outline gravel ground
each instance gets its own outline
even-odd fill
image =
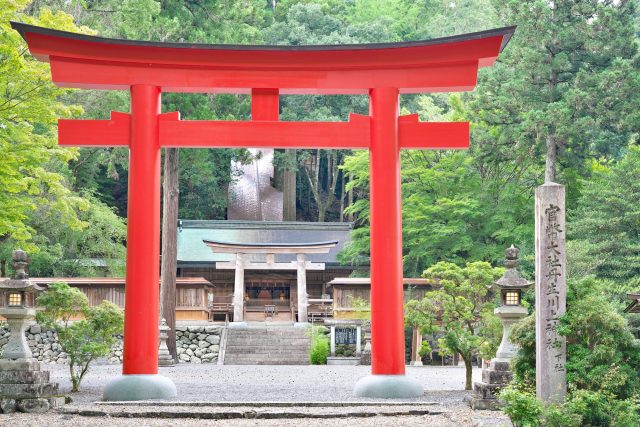
[[[160,374],[171,378],[177,386],[180,401],[242,402],[250,401],[289,401],[294,402],[323,401],[359,401],[353,396],[352,389],[358,379],[369,374],[370,366],[313,366],[250,365],[180,364],[174,367],[160,369]],[[463,367],[441,367],[425,366],[423,367],[407,367],[407,375],[421,382],[427,392],[456,391],[463,391],[465,372]],[[72,394],[75,403],[86,403],[100,400],[102,391],[108,380],[120,374],[121,365],[97,365],[92,367],[84,379],[81,386],[82,392]],[[70,383],[68,377],[68,367],[64,365],[49,365],[52,381],[59,382],[61,391],[70,391]],[[421,400],[441,400],[433,398],[442,393],[427,393]],[[473,373],[475,381],[480,381],[481,370],[476,368]],[[453,393],[460,401],[464,394]],[[444,392],[445,396],[453,395]],[[443,397],[446,401],[452,398]]]
[[[177,386],[179,401],[190,402],[267,402],[259,411],[269,411],[268,402],[354,402],[371,400],[355,398],[352,393],[353,384],[360,378],[369,374],[370,366],[224,366],[206,364],[181,364],[171,368],[161,368],[160,373],[172,379]],[[29,426],[147,426],[172,426],[178,423],[182,426],[210,425],[223,426],[327,426],[426,426],[453,427],[473,425],[476,418],[488,416],[486,412],[473,411],[462,401],[469,393],[463,391],[465,372],[463,367],[426,367],[407,367],[407,374],[422,383],[426,391],[424,396],[411,401],[415,408],[420,409],[431,407],[447,411],[440,415],[398,416],[380,416],[365,418],[314,419],[310,418],[291,419],[229,420],[164,419],[142,418],[131,419],[111,417],[89,417],[51,412],[43,415],[23,414],[0,415],[0,426],[14,427]],[[118,411],[122,409],[92,403],[100,400],[103,387],[110,378],[120,374],[121,367],[117,365],[97,365],[92,367],[82,383],[81,392],[71,394],[74,401],[67,409],[93,409]],[[68,377],[68,367],[64,365],[46,366],[51,372],[52,381],[58,382],[62,391],[66,392],[71,389]],[[354,412],[353,407],[331,409],[337,411]],[[481,369],[474,369],[474,380],[479,380]],[[317,414],[328,409],[309,410]],[[234,412],[243,408],[227,408]],[[140,411],[130,407],[122,410]],[[154,404],[152,410],[158,410],[159,406]],[[492,425],[509,425],[505,422]],[[182,411],[191,410],[183,406]]]

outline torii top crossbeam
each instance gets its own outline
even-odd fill
[[[513,33],[515,27],[509,27],[439,39],[396,43],[314,46],[262,46],[167,43],[110,39],[48,29],[12,22],[13,28],[17,30],[28,43],[31,53],[40,60],[50,62],[54,82],[60,86],[90,89],[127,89],[134,84],[154,84],[166,92],[224,92],[249,93],[252,88],[279,88],[281,94],[368,94],[370,87],[397,87],[401,93],[444,91],[449,92],[471,90],[476,85],[477,68],[492,65]]]
[[[256,46],[180,44],[108,39],[41,28],[13,22],[12,27],[20,33],[37,59],[50,63],[53,82],[64,87],[131,91],[131,113],[112,113],[111,120],[59,120],[59,144],[75,146],[128,146],[130,150],[129,179],[126,292],[123,375],[157,374],[160,175],[160,147],[244,147],[370,149],[370,217],[372,372],[383,382],[391,375],[398,380],[404,373],[404,358],[400,170],[400,149],[467,148],[469,143],[469,123],[419,123],[417,115],[399,117],[399,93],[446,92],[471,90],[476,86],[478,68],[492,65],[514,32],[514,27],[431,40],[397,43],[329,46]],[[180,121],[178,113],[160,113],[160,96],[162,92],[250,93],[252,98],[252,121]],[[352,115],[349,122],[279,122],[279,94],[369,94],[370,114],[366,116]],[[422,387],[413,383],[401,387],[383,385],[381,389],[406,390],[394,397],[414,397],[422,395]],[[379,397],[369,380],[356,385],[356,396]],[[116,381],[105,390],[105,400],[123,400]],[[152,396],[170,397],[157,386]],[[151,396],[137,393],[137,399]]]

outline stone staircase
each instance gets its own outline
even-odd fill
[[[262,323],[255,326],[250,324],[245,327],[228,327],[228,332],[224,362],[225,365],[305,365],[309,364],[310,337],[307,336],[307,329],[295,327],[291,324],[277,326],[272,324],[268,325]]]

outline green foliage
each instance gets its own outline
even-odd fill
[[[83,378],[88,371],[91,362],[97,358],[108,354],[111,348],[116,342],[118,334],[123,334],[124,317],[121,309],[111,302],[103,301],[98,307],[90,307],[87,298],[82,292],[63,283],[52,283],[47,290],[38,296],[37,304],[45,309],[37,313],[37,322],[56,331],[58,335],[58,341],[64,352],[68,354],[69,366],[73,392],[78,391]]]
[[[510,0],[492,2],[501,22],[519,27],[496,67],[480,74],[478,88],[469,106],[472,121],[478,124],[474,131],[477,158],[493,167],[508,163],[511,167],[522,168],[533,159],[536,170],[542,172],[542,160],[546,159],[555,167],[557,162],[567,173],[574,169],[582,174],[589,165],[590,157],[616,158],[638,130],[639,76],[634,60],[637,53],[633,23],[636,1],[605,2],[598,0],[548,2]],[[558,157],[548,155],[549,146]],[[570,182],[566,173],[558,176]]]
[[[54,87],[50,80],[48,65],[37,61],[30,55],[18,33],[10,29],[9,20],[13,20],[78,32],[86,32],[86,28],[76,27],[69,15],[45,10],[32,18],[21,13],[29,2],[24,0],[16,1],[0,0],[0,156],[2,163],[0,170],[0,245],[10,239],[16,241],[25,248],[32,251],[37,250],[32,241],[35,231],[29,220],[35,211],[72,229],[81,229],[85,224],[77,216],[77,210],[87,208],[87,202],[71,192],[66,184],[65,165],[75,154],[75,150],[58,147],[55,138],[57,117],[71,117],[82,110],[76,105],[66,105],[58,100],[65,90]]]
[[[505,387],[500,393],[500,399],[504,401],[505,405],[503,411],[509,416],[514,427],[536,427],[540,425],[540,420],[543,410],[543,406],[536,398],[535,394],[530,393],[519,390],[513,387]]]
[[[511,340],[519,347],[518,352],[518,356],[512,362],[512,368],[514,375],[514,380],[522,387],[528,389],[535,389],[536,373],[535,375],[536,359],[536,342],[535,319],[535,314],[526,317],[512,327]]]
[[[462,265],[468,259],[495,262],[502,258],[504,247],[514,243],[523,248],[523,257],[532,251],[532,237],[533,222],[530,214],[533,204],[533,188],[522,182],[520,178],[507,176],[483,176],[476,160],[471,155],[461,152],[449,152],[407,151],[402,153],[403,235],[403,255],[405,276],[414,276],[419,274],[427,267],[441,261],[449,261]],[[346,188],[355,188],[360,198],[352,205],[347,208],[346,212],[356,215],[358,227],[352,234],[352,242],[343,250],[340,260],[345,263],[360,264],[369,257],[369,236],[368,221],[369,215],[368,194],[369,165],[367,152],[357,152],[345,159],[343,170],[355,177]]]
[[[567,297],[567,312],[561,319],[557,331],[567,338],[567,359],[566,368],[569,393],[564,404],[546,407],[541,426],[635,426],[639,423],[637,397],[640,391],[640,343],[634,338],[624,317],[619,314],[617,306],[611,299],[607,283],[591,278],[570,281]],[[520,348],[518,355],[514,362],[515,386],[524,391],[535,389],[535,322],[533,316],[529,316],[513,328],[512,339]]]
[[[585,279],[579,282],[572,282],[567,296],[567,312],[563,317],[558,327],[558,332],[567,337],[567,379],[569,384],[576,389],[584,389],[608,393],[618,399],[626,399],[640,393],[640,344],[629,331],[626,320],[617,312],[617,308],[611,301],[602,283],[594,279]]]
[[[310,330],[311,341],[310,354],[309,352],[310,362],[313,365],[325,365],[330,352],[330,346],[329,339],[326,335],[323,327],[312,326]]]
[[[617,295],[620,300],[626,299],[626,293],[636,291],[640,283],[640,214],[639,202],[640,198],[640,147],[630,146],[624,158],[616,164],[593,162],[591,177],[582,184],[582,196],[575,211],[570,218],[569,236],[573,239],[574,257],[569,260],[583,266],[582,271],[576,272],[582,277],[592,274],[600,278],[613,281]]]
[[[501,276],[503,269],[493,268],[486,262],[477,262],[469,263],[463,268],[448,262],[439,262],[425,271],[423,277],[439,282],[441,288],[426,293],[424,299],[418,303],[409,302],[406,312],[406,320],[413,326],[417,326],[429,333],[441,328],[444,335],[438,341],[441,351],[451,354],[460,354],[465,363],[466,371],[466,380],[465,389],[471,390],[472,361],[483,349],[497,348],[500,334],[493,331],[494,322],[486,322],[492,315],[493,305],[490,300],[488,292],[490,285]],[[440,328],[435,324],[438,313],[441,320]],[[495,341],[488,345],[487,341]]]
[[[514,426],[547,427],[584,427],[613,426],[636,427],[640,421],[637,402],[632,399],[618,400],[605,392],[600,392],[585,390],[577,390],[570,394],[564,403],[544,405],[536,398],[535,394],[511,385],[501,391],[500,398],[505,404],[503,410],[510,418]]]

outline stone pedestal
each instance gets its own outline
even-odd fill
[[[503,328],[503,333],[502,340],[496,354],[496,359],[503,359],[507,360],[512,359],[517,355],[518,349],[509,339],[513,325],[528,315],[528,310],[524,307],[519,305],[517,306],[502,306],[495,308],[494,313],[500,318]]]
[[[18,359],[14,360],[0,359],[0,413],[24,412],[31,413],[43,413],[53,407],[62,406],[65,401],[64,396],[59,396],[57,383],[50,382],[49,371],[40,371],[40,363],[34,359]]]
[[[0,310],[1,314],[7,321],[11,334],[7,343],[2,353],[2,357],[9,360],[18,359],[32,359],[32,353],[26,341],[25,334],[28,324],[35,316],[35,308],[11,307]]]
[[[499,410],[502,405],[498,399],[498,395],[501,389],[507,386],[511,380],[513,375],[510,369],[510,363],[508,359],[501,359],[497,358],[491,360],[490,367],[482,371],[482,382],[474,382],[474,393],[470,404],[473,410]]]

